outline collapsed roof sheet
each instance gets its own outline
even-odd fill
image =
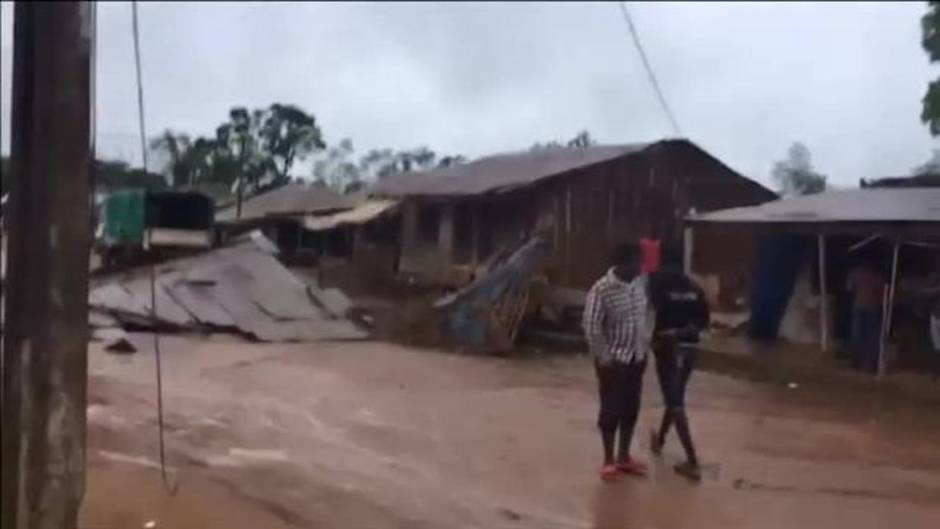
[[[236,329],[263,341],[309,341],[365,338],[366,334],[344,318],[339,318],[314,304],[308,294],[306,286],[269,253],[269,242],[252,236],[243,242],[196,256],[170,261],[157,266],[156,293],[156,318],[152,316],[149,273],[145,270],[108,278],[91,290],[89,300],[92,308],[110,315],[122,322],[155,327]]]

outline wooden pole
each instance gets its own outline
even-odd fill
[[[892,263],[892,268],[886,305],[883,312],[882,338],[879,353],[878,372],[882,377],[886,371],[886,346],[892,325],[893,315],[893,310],[895,302],[896,288],[898,272],[900,243],[896,240],[894,243]]]
[[[91,238],[91,177],[93,164],[92,111],[92,46],[95,28],[92,2],[15,2],[14,15],[13,92],[9,210],[5,214],[8,230],[8,269],[3,344],[2,455],[2,500],[0,524],[4,528],[46,529],[76,527],[79,507],[84,493],[88,330],[87,319],[89,253]]]
[[[686,275],[691,275],[692,271],[692,267],[694,247],[694,241],[692,227],[690,226],[685,226],[683,233],[683,268]]]
[[[480,222],[480,213],[479,209],[483,206],[481,202],[472,202],[471,207],[472,215],[471,220],[472,224],[471,243],[471,266],[475,273],[480,261],[481,227]]]
[[[829,316],[827,278],[826,269],[826,240],[825,235],[819,233],[818,238],[819,270],[820,296],[820,332],[821,348],[824,352],[829,350]]]

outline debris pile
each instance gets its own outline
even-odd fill
[[[474,281],[457,292],[448,295],[419,310],[412,307],[401,307],[402,317],[396,334],[412,343],[419,342],[423,345],[440,345],[453,346],[469,352],[501,352],[512,348],[529,305],[529,293],[534,279],[549,253],[550,243],[545,236],[536,236],[502,252],[485,267]]]
[[[151,306],[151,275],[148,267],[100,279],[89,293],[91,327],[171,331],[236,332],[264,342],[286,342],[361,339],[368,336],[345,317],[333,292],[328,303],[315,299],[309,288],[275,258],[276,247],[256,231],[232,245],[194,256],[169,261],[156,266],[154,288],[156,311]]]

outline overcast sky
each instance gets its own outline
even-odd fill
[[[479,155],[524,148],[536,141],[569,137],[586,128],[603,143],[646,141],[673,135],[644,73],[622,17],[615,3],[432,4],[142,3],[140,9],[148,129],[153,135],[166,128],[209,135],[233,105],[265,106],[273,102],[296,103],[315,115],[330,143],[349,136],[359,152],[376,147],[406,148],[424,144],[443,154]],[[768,184],[771,166],[795,140],[803,141],[813,152],[815,165],[838,185],[856,185],[860,177],[907,173],[940,145],[919,121],[920,103],[929,79],[937,75],[920,46],[919,21],[926,3],[630,3],[631,13],[683,134],[741,172]],[[99,156],[138,161],[130,4],[105,2],[98,4],[97,116]],[[8,151],[12,3],[2,2],[2,100],[3,150]]]

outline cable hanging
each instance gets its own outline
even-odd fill
[[[670,123],[674,133],[678,136],[682,136],[681,130],[675,117],[669,106],[658,82],[649,60],[642,45],[640,38],[631,16],[625,2],[621,1],[618,4],[629,29],[634,44],[641,59],[649,80],[656,94],[660,104]]]
[[[171,484],[167,472],[165,449],[165,434],[163,404],[162,363],[159,334],[156,330],[152,333],[155,358],[157,393],[158,433],[160,468],[164,487],[171,496],[175,495],[178,489],[178,483]],[[132,29],[134,45],[134,55],[136,72],[139,130],[141,145],[142,164],[145,175],[148,171],[148,157],[145,120],[144,101],[138,20],[138,2],[134,0],[131,4],[132,12]],[[150,265],[150,278],[151,316],[153,320],[157,321],[156,276],[156,263]]]

